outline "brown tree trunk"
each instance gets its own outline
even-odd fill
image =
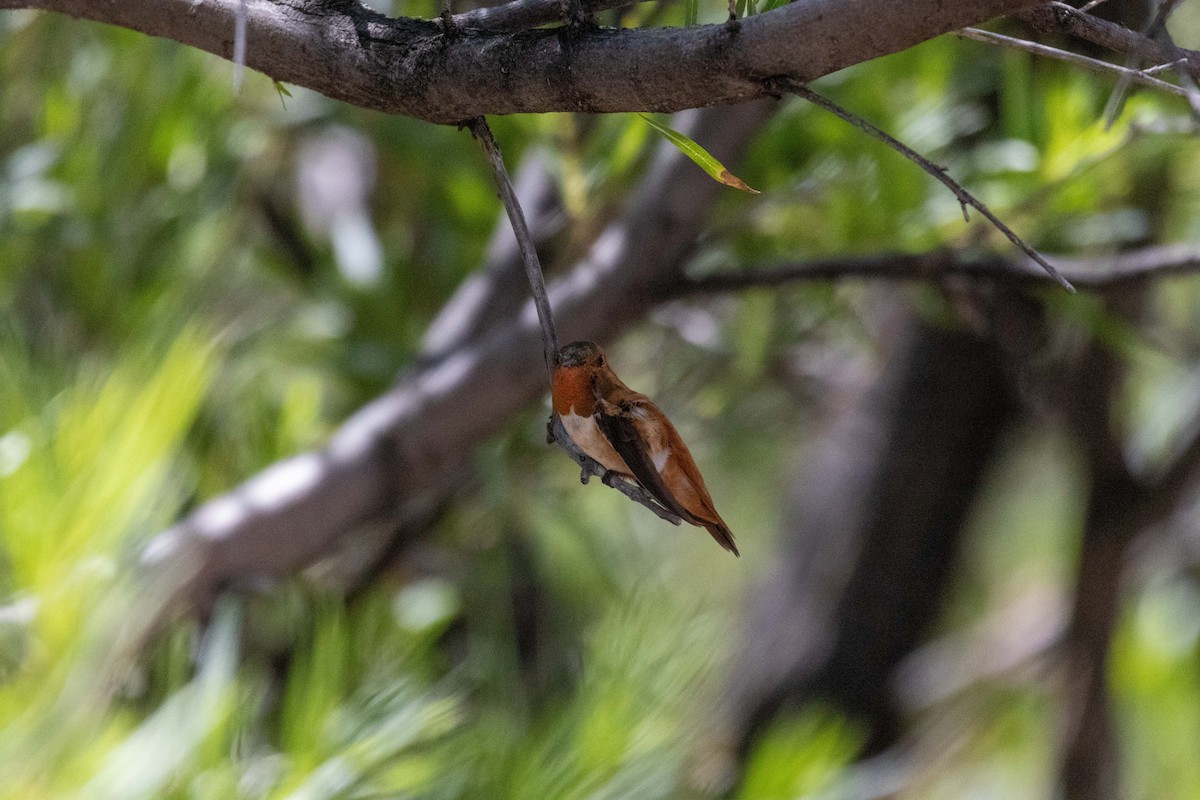
[[[1002,434],[1013,419],[1018,405],[997,341],[961,328],[940,327],[909,318],[881,373],[868,390],[834,420],[828,432],[806,460],[810,466],[799,483],[777,569],[753,596],[747,611],[741,655],[725,699],[722,735],[727,744],[743,754],[781,709],[817,698],[826,698],[864,721],[870,730],[870,751],[877,751],[896,739],[899,725],[889,683],[897,663],[919,643],[940,611],[967,513]]]

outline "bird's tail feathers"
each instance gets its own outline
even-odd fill
[[[736,557],[741,557],[731,530],[721,521],[713,523],[705,523],[705,527],[717,543],[727,550],[733,553]]]

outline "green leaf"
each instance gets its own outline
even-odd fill
[[[691,159],[715,180],[728,186],[755,194],[761,193],[750,187],[739,178],[727,170],[724,165],[693,140],[675,130],[663,125],[644,115],[639,114],[644,120],[673,144],[685,155]]]
[[[273,84],[275,89],[280,97],[281,103],[286,108],[285,98],[290,98],[294,95],[279,81],[274,79]]]

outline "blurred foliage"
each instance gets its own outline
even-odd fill
[[[769,568],[795,464],[822,409],[821,370],[877,359],[871,287],[815,285],[667,305],[613,350],[625,379],[660,400],[681,425],[748,557],[736,563],[692,531],[673,531],[607,490],[580,487],[566,461],[540,446],[541,408],[477,450],[477,485],[443,514],[417,561],[345,599],[302,579],[221,601],[202,624],[178,624],[137,657],[136,626],[154,600],[136,576],[140,547],[182,513],[282,456],[320,444],[337,423],[414,361],[428,320],[478,263],[499,211],[483,163],[466,133],[352,109],[251,73],[237,95],[228,63],[160,40],[43,14],[0,14],[0,795],[9,798],[675,798],[695,793],[691,761],[737,645],[737,598]],[[1100,120],[1112,84],[1062,64],[946,38],[825,78],[817,88],[947,166],[1027,239],[1047,251],[1100,255],[1138,243],[1200,240],[1200,138],[1156,131],[1187,117],[1178,99],[1136,92],[1111,131]],[[827,255],[938,247],[1008,247],[986,224],[964,225],[956,200],[907,161],[818,110],[793,101],[781,109],[737,173],[765,194],[726,196],[692,266],[698,272]],[[1129,762],[1129,797],[1194,798],[1200,790],[1200,619],[1195,567],[1170,552],[1129,591],[1111,670]],[[944,632],[969,629],[1029,595],[1060,609],[1070,590],[1083,490],[1071,444],[1039,427],[1016,436],[979,504]],[[1047,794],[1058,711],[1044,676],[1014,675],[976,685],[914,715],[926,755],[900,796],[1025,798]],[[1047,296],[1059,347],[1093,335],[1127,355],[1134,371],[1118,420],[1143,463],[1162,461],[1200,387],[1200,283],[1176,278],[1151,296],[1151,336],[1128,331],[1087,297]],[[635,183],[656,139],[636,116],[495,119],[510,162],[534,145],[546,151],[566,204],[575,248],[585,246]],[[749,755],[740,800],[849,796],[880,778],[851,764],[863,741],[854,721],[817,706],[780,720]],[[356,215],[324,219],[304,206],[318,145],[367,167]],[[626,9],[625,24],[723,20],[724,2]],[[434,2],[385,9],[431,15]]]

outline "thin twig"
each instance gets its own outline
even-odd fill
[[[1116,65],[1108,62],[1034,42],[975,28],[968,27],[956,32],[960,37],[982,42],[1004,46],[1064,61],[1093,71],[1110,73],[1126,77],[1130,80],[1180,96],[1187,97],[1188,93],[1184,88],[1149,76],[1150,70],[1142,71]],[[1151,69],[1159,71],[1173,67],[1175,65],[1162,65]]]
[[[234,47],[233,58],[234,69],[233,82],[233,89],[234,93],[240,92],[244,79],[246,58],[247,24],[247,13],[246,0],[239,0],[235,17]]]
[[[1164,72],[1178,69],[1187,65],[1187,61],[1186,57],[1140,70],[1142,74],[1152,76]]]
[[[915,163],[950,189],[958,199],[966,218],[966,206],[974,207],[1016,246],[1037,263],[1056,281],[1064,288],[1073,293],[1074,288],[1048,261],[1022,239],[1003,222],[984,204],[948,175],[946,171],[882,130],[850,111],[811,90],[804,84],[785,78],[782,83],[789,91],[830,112],[869,135],[882,141]]]
[[[521,206],[517,198],[507,171],[498,145],[484,117],[476,117],[465,124],[483,149],[493,175],[499,195],[513,228],[525,267],[526,274],[542,331],[545,361],[548,372],[552,377],[559,347],[558,341],[539,258]]]
[[[539,258],[522,209],[504,164],[501,152],[484,118],[479,116],[465,123],[474,138],[480,142],[492,171],[495,183],[516,237],[541,328],[546,365],[551,382],[557,361],[558,341]],[[640,487],[625,480],[608,470],[585,454],[570,437],[557,414],[552,412],[547,435],[548,443],[557,443],[581,468],[580,481],[586,485],[592,476],[599,476],[604,484],[619,491],[632,500],[648,508],[660,517],[677,525],[681,523],[681,518],[666,509]]]

